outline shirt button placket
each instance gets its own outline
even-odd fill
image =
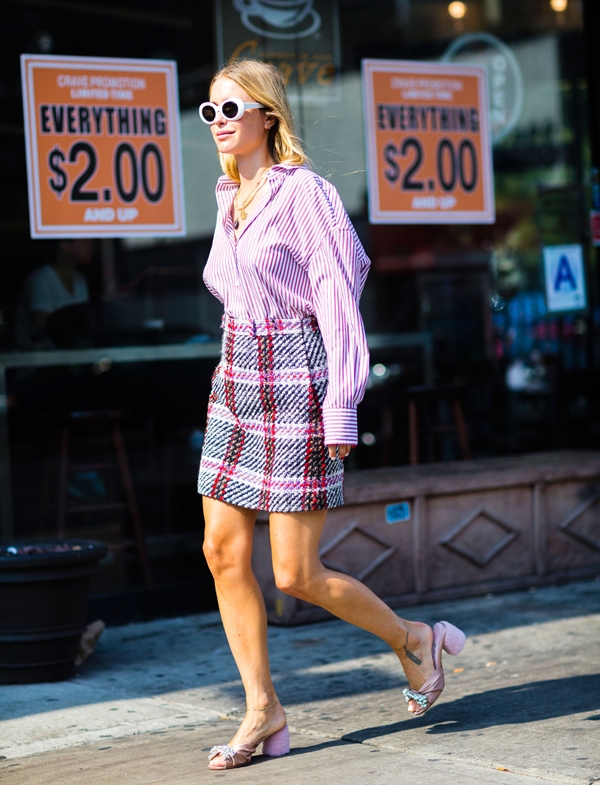
[[[237,252],[237,246],[234,250],[235,270],[235,276],[236,274],[235,282],[235,286],[238,287],[241,285],[239,266],[239,262]]]

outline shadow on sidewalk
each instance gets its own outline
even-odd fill
[[[0,721],[103,702],[154,697],[210,687],[230,706],[243,705],[244,697],[239,676],[217,613],[209,616],[162,620],[106,630],[95,654],[76,679],[54,684],[4,685],[0,688]],[[387,656],[390,650],[383,641],[340,620],[295,627],[269,627],[272,670],[282,702],[289,705],[381,692],[402,687],[407,684],[400,667],[394,672],[352,660]],[[584,581],[571,584],[406,608],[398,613],[433,624],[444,617],[463,628],[469,637],[534,624],[538,625],[600,613],[600,582]],[[481,696],[466,697],[457,702],[440,704],[425,720],[407,720],[406,727],[429,725],[429,717],[450,724],[428,732],[451,732],[455,723],[460,729],[473,727],[477,714],[485,724],[509,723],[532,721],[521,717],[520,697],[513,697],[516,689],[529,690],[528,702],[544,701],[552,680],[528,687],[510,688]],[[600,684],[588,677],[586,686],[575,679],[571,686],[578,694],[567,695],[568,680],[558,682],[559,706],[585,705],[594,691],[600,694]],[[399,723],[380,733],[404,731],[405,723]],[[493,701],[512,701],[510,710],[489,703]]]
[[[321,750],[343,746],[346,747],[350,742],[347,740],[334,739],[334,740],[323,741],[310,745],[298,747],[292,747],[289,753],[289,757],[295,757],[309,753],[313,754]],[[253,767],[258,764],[275,760],[263,754],[260,755],[254,755],[252,758],[252,765]]]
[[[343,739],[347,741],[360,742],[409,730],[419,726],[427,725],[430,719],[433,723],[426,733],[434,735],[482,729],[495,726],[531,723],[582,712],[593,712],[600,709],[600,674],[556,679],[487,691],[479,694],[466,696],[454,702],[440,705],[420,719],[411,719],[386,725],[375,726],[346,734]],[[600,720],[599,715],[587,717],[588,720]]]

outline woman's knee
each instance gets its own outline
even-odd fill
[[[204,518],[205,522],[204,533],[203,552],[212,575],[216,578],[228,572],[242,573],[249,568],[251,559],[254,528],[254,519],[251,511],[241,511],[234,507],[203,496]]]
[[[205,534],[203,545],[203,552],[207,563],[212,573],[218,570],[224,559],[224,550],[221,542]]]
[[[226,538],[205,533],[203,545],[203,552],[209,568],[214,578],[218,578],[229,572],[243,570],[246,559],[245,558],[244,549],[240,548],[240,544]]]
[[[278,589],[286,594],[300,599],[304,599],[308,600],[312,595],[314,591],[314,579],[310,576],[301,571],[290,568],[275,568],[275,582]]]

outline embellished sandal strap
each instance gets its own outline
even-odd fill
[[[241,744],[234,747],[227,745],[219,745],[212,748],[209,754],[209,764],[216,758],[221,756],[225,764],[225,767],[216,767],[228,769],[239,767],[249,763],[252,755],[256,749],[256,745]]]
[[[404,689],[403,694],[407,703],[411,700],[413,700],[423,709],[427,708],[429,703],[427,697],[418,692],[414,691],[410,689]]]
[[[236,753],[236,749],[228,745],[220,745],[216,746],[213,746],[210,751],[208,757],[209,762],[219,755],[221,755],[225,760],[229,759],[233,761]]]

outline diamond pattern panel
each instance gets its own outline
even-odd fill
[[[598,505],[600,498],[599,494],[593,494],[591,497],[581,504],[574,510],[559,524],[558,529],[595,551],[600,551],[600,505]]]
[[[520,533],[517,529],[496,514],[483,507],[477,507],[440,540],[440,544],[478,566],[485,567],[505,549]]]
[[[342,572],[363,581],[370,575],[394,553],[396,549],[391,543],[356,524],[352,523],[343,530],[320,550],[320,559],[326,567]]]

